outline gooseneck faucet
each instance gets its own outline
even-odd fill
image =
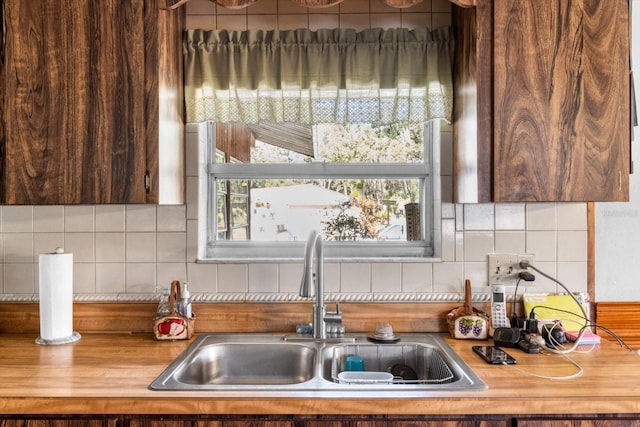
[[[315,283],[315,292],[316,300],[313,309],[313,339],[326,339],[327,335],[325,319],[326,309],[324,302],[324,267],[323,240],[321,234],[316,231],[312,231],[309,235],[305,247],[304,266],[299,295],[302,297],[314,297],[314,286],[311,286]],[[316,258],[315,271],[313,262]]]

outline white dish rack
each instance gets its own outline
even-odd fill
[[[336,346],[333,350],[331,373],[333,381],[339,383],[353,383],[339,374],[345,371],[346,357],[351,356],[360,356],[364,361],[365,372],[390,372],[393,365],[400,364],[410,368],[417,374],[417,379],[407,379],[396,376],[392,379],[394,384],[440,384],[454,381],[454,375],[436,348],[421,344],[408,343],[391,345],[383,344],[349,344]],[[383,379],[379,384],[388,384],[389,380]],[[376,383],[376,381],[368,381],[368,383]]]

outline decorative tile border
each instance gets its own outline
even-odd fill
[[[330,303],[339,302],[361,302],[365,303],[378,302],[386,303],[403,302],[464,302],[464,295],[455,293],[390,293],[386,294],[376,293],[353,294],[349,293],[328,293],[325,300]],[[305,302],[311,300],[292,293],[271,293],[259,294],[237,293],[218,293],[216,294],[192,294],[192,301],[196,303],[268,303]],[[158,302],[162,294],[75,294],[73,302],[133,302],[144,303]],[[39,299],[38,294],[0,294],[0,302],[38,303]],[[490,301],[490,294],[476,294],[472,297],[474,302],[483,302]]]

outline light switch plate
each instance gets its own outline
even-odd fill
[[[488,285],[496,284],[511,285],[515,285],[518,279],[519,273],[525,270],[519,266],[520,261],[527,260],[532,264],[533,264],[535,260],[533,254],[510,254],[506,253],[498,254],[488,254]],[[526,282],[527,286],[532,286],[535,282]]]

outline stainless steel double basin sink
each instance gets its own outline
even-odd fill
[[[200,336],[149,385],[152,390],[221,391],[231,393],[267,393],[323,396],[347,395],[351,392],[361,397],[362,393],[382,396],[417,395],[431,392],[483,390],[486,386],[453,350],[439,334],[403,334],[399,342],[381,344],[368,341],[366,335],[354,336],[354,342],[332,342],[308,340],[284,340],[284,335],[272,334],[205,334]],[[353,358],[359,362],[357,371],[351,371]]]

